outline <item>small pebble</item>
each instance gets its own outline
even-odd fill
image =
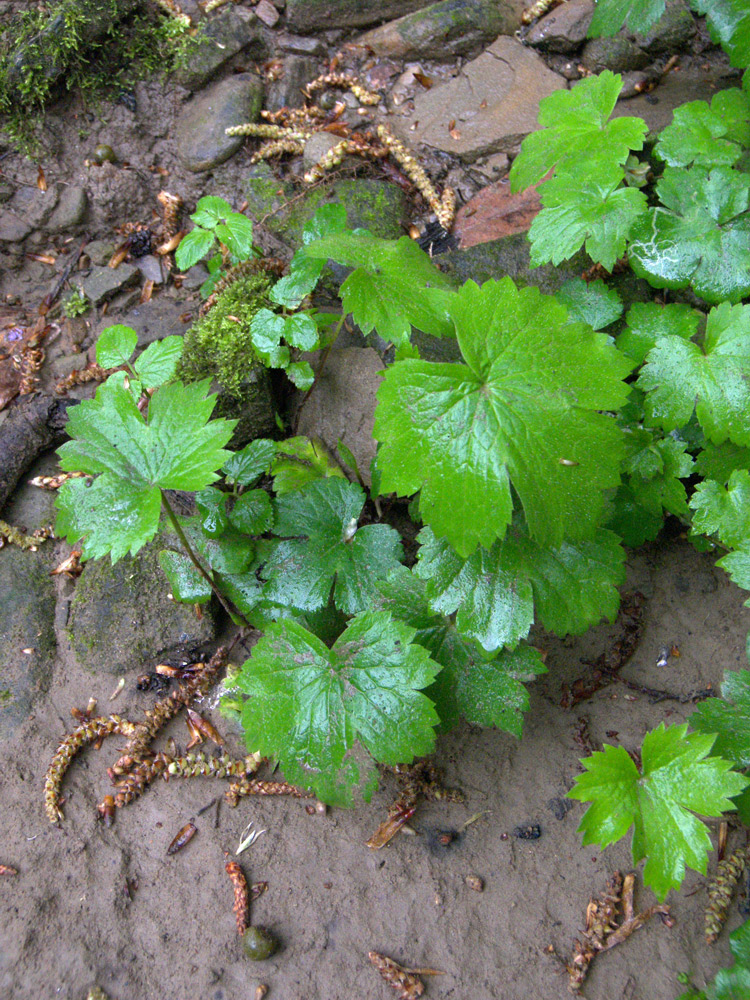
[[[482,892],[484,887],[483,880],[479,876],[473,875],[467,875],[465,878],[465,882],[469,888],[476,892]]]

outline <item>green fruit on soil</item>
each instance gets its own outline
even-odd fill
[[[275,953],[278,947],[278,943],[274,936],[265,928],[261,926],[250,926],[243,935],[242,945],[248,958],[254,961],[263,961]]]
[[[95,163],[99,165],[103,164],[104,162],[115,163],[117,160],[116,156],[113,150],[109,145],[104,144],[100,144],[95,148],[93,158]]]

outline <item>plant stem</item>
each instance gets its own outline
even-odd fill
[[[239,618],[245,627],[250,627],[246,619],[236,608],[232,609],[227,600],[221,592],[212,577],[201,564],[194,552],[163,489],[161,493],[163,503],[173,527],[188,557],[198,572],[207,583],[230,618]]]
[[[324,349],[321,356],[320,363],[315,374],[316,379],[321,373],[325,365],[331,349],[335,343],[341,330],[347,314],[343,313],[336,326],[334,335],[329,343]],[[295,415],[294,424],[295,432],[298,427],[301,413],[311,394],[315,385],[315,381],[307,391]]]

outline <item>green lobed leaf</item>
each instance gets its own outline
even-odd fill
[[[664,206],[651,209],[634,223],[628,255],[632,270],[656,288],[681,288],[691,285],[695,292],[709,303],[736,302],[750,293],[750,214],[747,210],[750,198],[750,176],[728,167],[716,167],[709,171],[703,167],[695,166],[688,169],[667,167],[657,185],[657,191]]]
[[[735,548],[750,544],[750,472],[744,469],[731,472],[727,487],[714,480],[706,480],[698,484],[690,500],[690,506],[694,512],[692,522],[694,530],[706,534],[716,534],[723,544]]]
[[[232,207],[225,199],[215,196],[204,196],[198,200],[195,213],[191,214],[191,220],[197,225],[207,229],[211,229],[234,212]]]
[[[663,723],[645,736],[641,750],[642,768],[641,773],[624,748],[608,746],[582,761],[586,773],[578,777],[568,797],[590,803],[579,827],[584,844],[596,843],[604,847],[622,837],[633,825],[632,852],[634,865],[645,857],[644,883],[652,888],[659,900],[663,900],[671,888],[680,888],[687,865],[705,875],[708,852],[713,848],[707,828],[693,813],[715,817],[733,808],[731,797],[743,791],[750,781],[732,770],[730,762],[720,757],[709,757],[715,736],[701,733],[687,734],[687,724],[665,728]]]
[[[315,376],[312,367],[307,361],[300,362],[292,362],[287,365],[285,369],[285,374],[296,388],[303,392],[309,390],[315,382]]]
[[[354,614],[368,607],[378,579],[384,578],[402,559],[401,543],[397,532],[387,525],[375,524],[356,527],[366,498],[363,489],[342,478],[333,477],[313,482],[299,490],[277,498],[275,505],[275,534],[288,540],[279,542],[266,564],[263,574],[268,580],[264,594],[265,598],[273,602],[311,611],[324,606],[328,601],[332,586],[335,606],[348,614]]]
[[[732,762],[735,767],[744,769],[750,767],[750,670],[726,671],[721,686],[721,698],[711,698],[700,703],[689,719],[690,726],[703,733],[716,734],[716,741],[713,747],[714,752]]]
[[[616,261],[625,253],[627,237],[634,223],[647,210],[647,199],[642,191],[622,186],[624,172],[621,166],[612,163],[603,152],[598,163],[587,162],[585,171],[578,164],[567,168],[558,166],[555,176],[540,186],[539,193],[544,208],[534,218],[528,233],[531,244],[530,266],[535,267],[550,261],[556,265],[571,257],[584,246],[590,257],[611,272]]]
[[[238,261],[243,261],[253,257],[253,225],[251,220],[241,213],[237,212],[232,212],[226,216],[226,222],[215,227],[216,236],[228,249],[231,255]]]
[[[665,0],[601,0],[595,9],[588,33],[588,37],[610,36],[615,35],[626,23],[630,32],[647,33],[651,27],[657,23],[665,11]]]
[[[252,441],[239,452],[233,453],[222,467],[226,480],[230,484],[245,486],[252,484],[261,474],[269,472],[271,464],[276,454],[276,444],[273,440],[260,438]]]
[[[588,283],[580,278],[573,278],[565,282],[555,294],[555,298],[567,308],[571,319],[578,322],[586,323],[598,331],[608,326],[620,317],[623,311],[623,305],[617,291],[608,287],[600,278]]]
[[[261,535],[273,528],[274,519],[270,499],[265,490],[257,489],[244,493],[236,499],[234,506],[229,514],[229,521],[239,530],[250,535]]]
[[[738,445],[750,445],[750,423],[747,418],[750,407],[750,307],[723,303],[709,312],[703,346],[674,335],[661,337],[650,352],[636,384],[646,393],[646,410],[649,420],[668,431],[687,425],[694,409],[706,437],[717,445],[728,439]]]
[[[746,543],[736,550],[719,559],[716,565],[725,570],[733,582],[745,590],[750,590],[750,543]],[[744,602],[746,606],[750,607],[750,599]]]
[[[109,553],[113,564],[129,552],[134,556],[158,531],[161,508],[161,494],[157,487],[134,483],[112,474],[97,477],[90,485],[81,478],[65,481],[54,502],[58,512],[55,527],[56,537],[64,537],[72,544],[83,539],[82,558],[100,558]]]
[[[343,283],[339,292],[345,313],[349,313],[365,335],[375,329],[384,340],[394,343],[398,349],[408,349],[412,325],[427,334],[439,337],[453,336],[453,328],[445,311],[454,291],[450,280],[436,268],[427,254],[410,238],[403,237],[396,241],[380,239],[368,233],[345,232],[323,238],[308,245],[305,254],[325,260],[329,258],[356,269]]]
[[[128,364],[137,345],[137,333],[130,327],[118,324],[107,328],[100,334],[96,344],[96,362],[103,368],[109,369]]]
[[[476,725],[488,726],[493,725],[520,738],[524,713],[529,707],[529,696],[525,684],[546,671],[539,651],[522,643],[515,651],[503,650],[488,654],[476,643],[460,634],[451,618],[433,613],[427,602],[425,582],[401,565],[389,574],[388,580],[379,582],[380,597],[376,604],[417,630],[414,640],[426,649],[434,661],[443,668],[426,694],[434,700],[440,720],[439,731],[446,731],[458,725],[462,719]]]
[[[706,15],[707,23],[712,40],[722,46],[729,56],[731,65],[744,68],[750,66],[750,11],[745,0],[690,0],[690,6],[701,15]]]
[[[374,435],[381,442],[377,461],[382,474],[381,491],[409,495],[420,489],[420,513],[437,535],[447,538],[459,554],[466,557],[481,544],[487,548],[504,535],[513,511],[511,484],[520,497],[531,534],[540,544],[559,545],[565,537],[579,539],[593,535],[602,503],[602,491],[619,482],[620,433],[612,420],[596,411],[618,408],[628,394],[622,380],[631,366],[603,336],[580,324],[571,323],[563,306],[531,287],[518,290],[508,276],[480,287],[470,281],[454,295],[451,310],[465,364],[439,364],[409,359],[395,363],[386,372],[378,393]]]
[[[197,227],[183,237],[175,253],[175,261],[178,268],[182,271],[187,270],[203,258],[213,248],[215,237],[213,231]]]
[[[568,171],[575,169],[585,170],[589,162],[596,161],[605,153],[609,163],[623,164],[632,150],[641,150],[648,129],[645,122],[635,117],[620,117],[608,122],[622,87],[622,77],[607,70],[595,76],[585,78],[569,90],[557,90],[540,101],[539,124],[547,127],[531,133],[523,141],[520,154],[514,160],[510,172],[511,190],[517,192],[537,183],[555,166],[564,165]]]
[[[346,478],[340,466],[331,459],[322,441],[301,436],[280,441],[276,446],[276,457],[272,464],[271,471],[274,477],[274,490],[278,496],[300,489],[311,483],[324,478],[333,477]]]
[[[357,740],[381,763],[408,762],[432,749],[437,716],[431,701],[420,692],[433,681],[439,669],[424,649],[413,643],[414,630],[394,620],[385,610],[358,614],[329,651],[323,642],[297,622],[286,620],[270,624],[237,676],[237,685],[248,697],[240,717],[248,746],[278,759],[287,778],[310,787],[330,801],[349,805],[352,786],[360,780],[360,771],[354,761],[345,759]]]
[[[292,347],[302,351],[311,351],[317,349],[319,338],[318,329],[312,317],[305,313],[298,313],[293,315],[285,317],[283,337]]]
[[[489,551],[481,548],[465,559],[458,555],[445,540],[437,538],[429,527],[419,533],[420,546],[415,574],[427,582],[426,594],[432,611],[447,615],[456,613],[456,625],[460,633],[477,641],[489,652],[504,646],[513,647],[526,636],[536,617],[545,628],[559,635],[581,634],[604,617],[613,620],[619,605],[617,586],[624,581],[624,553],[616,537],[601,528],[593,541],[565,542],[555,548],[537,545],[529,536],[521,522],[517,521],[502,540],[496,542]]]
[[[306,250],[307,245],[325,236],[346,230],[346,211],[341,204],[322,205],[303,228],[302,246],[297,249],[290,264],[289,274],[278,281],[271,290],[270,297],[273,302],[291,309],[298,308],[302,301],[315,287],[326,263],[324,259],[310,257]]]
[[[284,333],[285,323],[283,317],[266,308],[261,308],[256,312],[251,321],[249,329],[250,336],[253,347],[263,363],[270,367],[287,367],[282,362],[285,357],[287,365],[290,353],[279,346]]]
[[[741,90],[735,88],[721,91],[714,96],[710,105],[704,101],[688,102],[675,109],[672,123],[661,132],[655,148],[655,155],[671,166],[686,167],[694,163],[708,168],[721,165],[732,166],[742,156],[743,148],[750,146],[750,110],[747,97]]]
[[[212,589],[195,567],[187,555],[169,550],[162,550],[159,554],[159,561],[171,587],[173,598],[177,601],[190,604],[198,604],[207,602],[212,595]]]
[[[689,340],[696,334],[702,316],[698,311],[684,304],[672,304],[662,305],[652,302],[646,303],[635,303],[629,310],[626,317],[627,326],[616,339],[616,346],[638,365],[642,364],[651,349],[664,337],[673,336]]]
[[[182,336],[175,335],[166,337],[149,345],[134,363],[133,367],[144,388],[151,389],[157,388],[173,378],[184,347],[184,340]]]
[[[229,524],[226,509],[227,494],[214,487],[209,487],[195,493],[195,502],[201,517],[201,530],[211,538],[221,537]]]
[[[717,446],[707,442],[704,448],[696,457],[695,472],[704,479],[713,479],[723,484],[727,483],[731,475],[735,470],[750,469],[750,448],[737,445],[727,441]]]

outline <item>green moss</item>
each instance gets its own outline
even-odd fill
[[[10,702],[13,698],[12,692],[8,689],[2,689],[0,692],[0,704],[6,704]]]
[[[189,382],[208,377],[215,378],[225,392],[237,398],[242,397],[243,387],[253,379],[253,372],[262,365],[256,356],[250,340],[249,325],[257,310],[271,305],[267,295],[271,283],[265,275],[254,274],[238,280],[218,296],[215,304],[203,318],[197,321],[185,335],[183,355],[177,370],[177,378]]]
[[[157,72],[168,72],[184,62],[188,64],[196,48],[205,41],[201,31],[191,36],[184,25],[151,9],[137,10],[123,18],[121,0],[62,0],[51,7],[26,12],[10,20],[0,35],[0,113],[4,132],[19,149],[28,154],[41,146],[39,134],[44,122],[44,107],[62,91],[81,91],[87,100],[97,100],[132,88],[134,82]],[[110,26],[102,33],[101,24]]]

